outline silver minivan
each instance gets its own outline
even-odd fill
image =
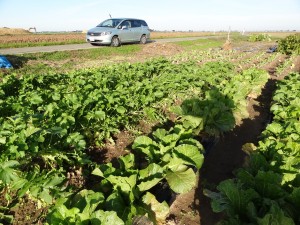
[[[150,31],[147,24],[144,20],[128,18],[112,18],[104,21],[92,29],[88,30],[86,37],[86,41],[94,45],[110,45],[115,47],[120,46],[121,43],[139,42],[142,44],[146,44],[148,39],[150,38]]]

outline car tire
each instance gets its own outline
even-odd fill
[[[140,39],[140,44],[146,44],[147,43],[147,39],[146,35],[142,35]]]
[[[119,47],[120,45],[120,41],[118,37],[116,36],[114,36],[111,41],[111,46],[114,47]]]

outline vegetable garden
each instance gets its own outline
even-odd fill
[[[212,50],[182,53],[172,57],[153,59],[143,63],[125,63],[92,69],[83,69],[64,74],[26,74],[22,76],[11,74],[4,76],[0,84],[0,162],[0,223],[7,224],[163,224],[169,220],[170,206],[177,195],[189,192],[196,186],[198,174],[209,151],[207,143],[218,139],[248,118],[247,106],[250,99],[258,97],[270,76],[266,69],[272,62],[277,61],[277,75],[287,77],[278,86],[273,98],[272,112],[275,116],[262,135],[262,139],[257,146],[249,144],[247,166],[235,172],[236,178],[221,182],[215,190],[204,190],[212,200],[212,209],[216,212],[225,211],[228,216],[224,224],[299,224],[300,198],[299,169],[299,140],[300,136],[299,111],[299,73],[291,73],[299,57],[295,54],[284,58],[282,54],[253,53],[225,52]],[[129,135],[120,148],[120,134]],[[157,189],[165,189],[167,194],[159,195]]]

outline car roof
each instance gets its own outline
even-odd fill
[[[141,20],[143,19],[131,18],[111,18],[109,19],[113,19],[126,20]]]

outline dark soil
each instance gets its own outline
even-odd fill
[[[47,212],[48,208],[47,207],[43,207],[39,208],[36,201],[31,200],[28,196],[26,196],[20,201],[19,201],[18,205],[11,209],[11,213],[12,215],[13,213],[14,217],[13,225],[29,225],[36,224],[40,225],[43,224],[43,217]]]
[[[105,163],[110,162],[115,159],[127,153],[125,149],[126,147],[132,143],[134,139],[134,135],[132,134],[128,131],[121,131],[121,132],[114,135],[113,138],[113,142],[108,140],[106,142],[104,146],[103,147],[99,147],[95,146],[90,148],[87,153],[91,158],[92,161],[99,163]]]

